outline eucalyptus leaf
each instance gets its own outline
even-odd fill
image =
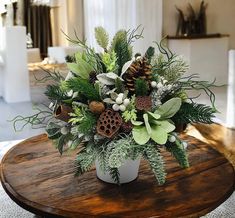
[[[133,61],[134,60],[131,60],[127,62],[123,65],[121,75],[121,78],[124,74],[128,69],[131,65]]]
[[[108,72],[107,74],[106,72],[106,76],[109,78],[114,80],[118,78],[118,75],[112,72]]]
[[[60,130],[61,128],[59,125],[52,122],[49,122],[46,128],[46,131],[49,139],[56,139],[60,137],[62,135]]]
[[[145,114],[143,116],[146,129],[149,135],[151,135],[152,132],[151,127],[148,120],[148,116],[149,115]]]
[[[134,139],[137,144],[142,145],[143,145],[149,141],[150,137],[150,136],[147,131],[145,126],[135,126],[132,131],[132,134]]]
[[[161,119],[167,119],[173,117],[177,112],[180,108],[181,106],[181,102],[182,104],[181,98],[180,98],[176,97],[178,98],[173,98],[169,100],[159,107],[154,113],[154,114],[158,114],[161,115]]]
[[[102,74],[97,75],[97,79],[103,84],[108,85],[114,85],[115,84],[115,80],[112,79],[107,77],[106,73],[102,73]]]
[[[152,125],[152,130],[151,139],[155,141],[158,144],[162,145],[166,143],[168,138],[168,134],[167,133],[162,127],[155,125],[153,127]]]

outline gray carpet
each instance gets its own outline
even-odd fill
[[[20,207],[9,198],[3,189],[1,185],[0,186],[0,218],[35,218],[37,217],[33,214],[25,210]],[[205,216],[202,217],[205,218],[235,218],[235,191],[226,202],[225,202],[216,209],[209,214]]]

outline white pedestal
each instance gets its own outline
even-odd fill
[[[4,63],[3,58],[1,52],[0,53],[0,98],[3,94],[3,69]]]
[[[27,64],[26,38],[26,28],[22,26],[14,26],[12,27],[4,27],[2,30],[2,48],[4,57],[3,78],[3,96],[6,102],[11,103],[25,101],[30,101],[30,97],[29,78]]]
[[[27,52],[28,63],[35,63],[40,62],[42,61],[40,56],[40,52],[39,48],[29,48],[28,47]]]
[[[229,53],[229,68],[228,81],[228,85],[227,102],[227,118],[226,125],[231,128],[235,128],[235,50],[230,50]]]
[[[77,52],[80,48],[76,46],[70,46],[66,47],[49,47],[48,50],[48,55],[49,57],[54,59],[58,63],[65,63],[65,57],[68,55],[72,55]]]
[[[168,44],[169,48],[175,53],[179,55],[183,55],[185,59],[188,63],[190,67],[188,75],[198,73],[201,80],[213,81],[215,77],[218,84],[227,84],[228,78],[228,44],[229,38],[225,36],[225,37],[210,38],[190,39],[169,39]]]

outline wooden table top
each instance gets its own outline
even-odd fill
[[[130,217],[138,218],[153,217],[198,217],[207,213],[214,209],[222,203],[230,196],[234,189],[235,182],[234,175],[234,170],[231,164],[219,153],[206,144],[190,136],[183,136],[190,144],[188,150],[191,167],[185,170],[180,168],[174,158],[167,152],[163,151],[167,173],[167,182],[162,186],[158,186],[152,173],[147,163],[142,160],[138,179],[134,181],[119,187],[115,185],[105,183],[97,179],[96,174],[94,169],[79,177],[74,177],[73,167],[75,156],[75,152],[60,156],[58,152],[53,146],[51,141],[47,139],[46,135],[40,135],[29,139],[13,147],[5,156],[2,161],[1,172],[1,179],[3,187],[11,198],[22,207],[36,214],[51,217]]]

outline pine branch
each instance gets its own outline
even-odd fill
[[[87,81],[87,80],[76,77],[67,81],[67,86],[75,92],[77,92],[88,99],[88,100],[93,101],[99,101],[100,99],[99,93],[92,84]]]
[[[79,132],[85,134],[83,135],[88,135],[93,131],[94,127],[96,124],[96,118],[92,113],[86,112],[86,113],[83,119],[82,120],[81,124],[79,124],[78,129]]]
[[[117,90],[117,93],[122,93],[126,90],[125,89],[124,85],[120,78],[117,78],[115,81],[115,86]]]
[[[148,146],[147,144],[144,153],[143,157],[149,162],[151,168],[157,180],[159,185],[165,184],[166,174],[164,167],[164,162],[162,157],[156,146],[149,144]]]
[[[137,79],[135,82],[135,90],[136,96],[147,96],[149,87],[148,88],[148,84],[145,80],[141,79]]]
[[[96,158],[96,153],[94,149],[90,149],[89,154],[85,149],[78,153],[75,163],[76,171],[76,176],[79,176],[88,171],[89,171],[93,164]]]
[[[109,168],[109,173],[111,177],[116,184],[120,185],[120,174],[118,168]]]
[[[169,141],[165,144],[167,151],[171,152],[171,153],[175,158],[177,160],[181,167],[185,168],[189,167],[188,157],[187,156],[186,150],[178,143],[170,143]]]
[[[119,75],[121,74],[121,71],[124,64],[131,59],[131,51],[129,45],[127,41],[127,33],[125,30],[121,30],[117,32],[113,39],[111,46],[111,50],[114,50],[117,56],[118,71]]]
[[[66,93],[62,91],[59,85],[48,85],[44,94],[51,100],[54,101],[61,102],[68,99],[70,98],[66,95]]]
[[[189,103],[183,102],[180,109],[172,119],[175,123],[179,124],[180,123],[204,123],[209,124],[213,123],[212,118],[216,117],[214,115],[215,112],[214,109],[208,106],[201,104],[193,103]]]
[[[95,37],[98,44],[105,50],[107,50],[108,42],[109,42],[109,38],[108,34],[104,28],[102,27],[96,27],[95,30]]]

